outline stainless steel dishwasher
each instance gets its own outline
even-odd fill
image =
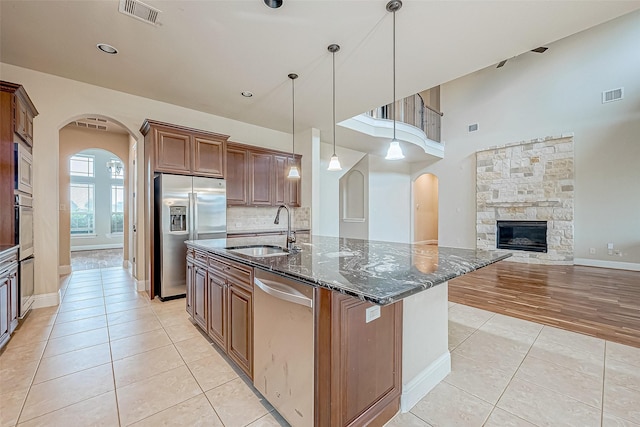
[[[254,385],[284,418],[293,426],[314,426],[314,287],[300,283],[260,269],[255,269],[254,282]]]

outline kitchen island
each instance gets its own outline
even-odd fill
[[[313,372],[309,372],[311,416],[302,410],[292,411],[293,415],[282,413],[293,425],[384,425],[399,409],[408,410],[451,371],[447,339],[447,281],[510,256],[507,252],[457,249],[427,245],[394,243],[310,235],[297,238],[301,252],[268,256],[253,256],[241,253],[235,249],[259,246],[286,246],[285,236],[270,236],[188,241],[187,309],[202,328],[255,382],[267,383],[262,364],[254,365],[254,347],[264,341],[263,333],[270,331],[253,313],[260,314],[259,300],[252,295],[255,280],[257,298],[263,283],[255,277],[267,272],[273,277],[310,287],[313,303],[309,305],[314,327],[309,330]],[[291,360],[282,362],[284,377]]]

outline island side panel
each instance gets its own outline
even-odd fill
[[[448,283],[446,282],[432,288],[404,299],[403,315],[402,388],[401,408],[402,412],[407,412],[444,378],[451,372],[451,360],[448,348]]]
[[[393,417],[400,409],[402,345],[402,302],[380,307],[380,317],[368,323],[366,321],[366,310],[374,305],[349,296],[334,292],[331,296],[331,365],[330,369],[331,383],[331,426],[346,426],[383,425]]]

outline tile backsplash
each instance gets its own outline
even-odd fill
[[[273,224],[278,207],[227,207],[227,232],[256,231],[281,230],[285,230],[287,226],[286,221],[286,212],[281,212],[281,217],[280,224]],[[310,229],[310,207],[301,207],[299,208],[291,208],[292,218],[292,229]]]

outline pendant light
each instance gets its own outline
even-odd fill
[[[396,104],[396,16],[395,18],[396,13],[402,6],[402,1],[398,0],[392,0],[387,3],[386,8],[388,12],[393,12],[393,101],[392,105],[393,127],[393,138],[391,142],[385,158],[387,160],[399,160],[405,157],[399,144],[396,138],[396,116],[395,112]]]
[[[295,158],[294,154],[295,148],[295,85],[294,80],[298,78],[298,74],[292,73],[288,75],[292,82],[292,163],[294,163],[290,168],[289,172],[287,177],[293,179],[299,179],[300,177],[299,171],[295,163]]]
[[[340,50],[340,46],[336,44],[332,44],[328,46],[328,51],[332,53],[333,59],[333,154],[330,159],[330,162],[328,167],[328,171],[338,171],[342,170],[338,157],[336,153],[336,120],[335,107],[336,103],[335,98],[335,53]]]

